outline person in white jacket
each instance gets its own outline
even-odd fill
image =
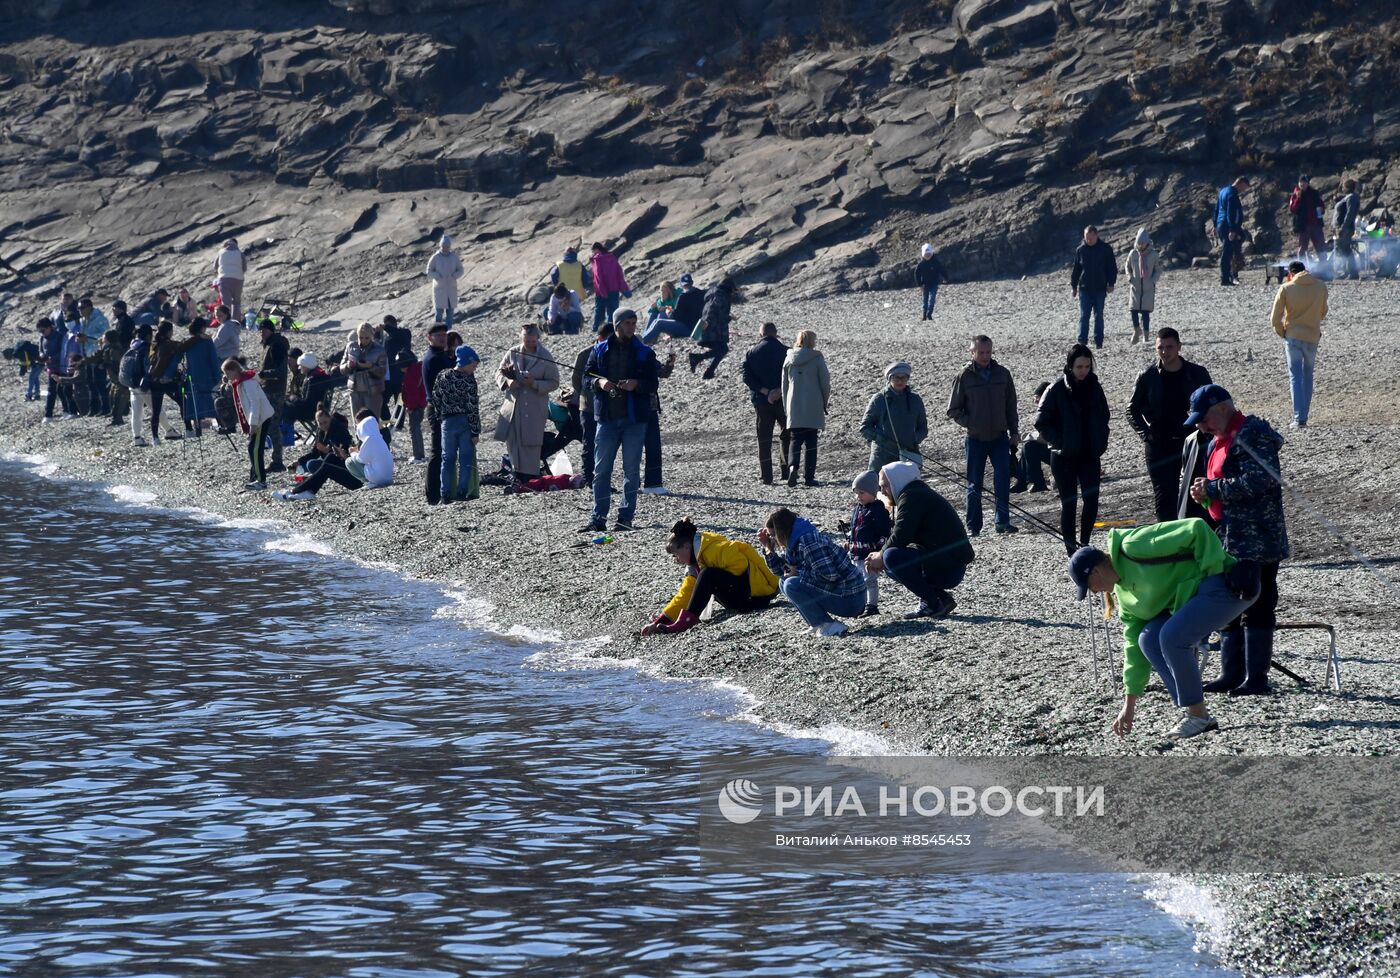
[[[334,481],[352,491],[367,485],[377,489],[389,485],[393,482],[394,463],[390,449],[383,439],[377,417],[365,408],[356,414],[356,431],[361,444],[357,452],[349,453],[334,447],[317,470],[303,481],[296,491],[285,491],[275,494],[282,501],[313,501],[319,489],[328,481]]]
[[[225,241],[214,262],[214,273],[222,303],[230,307],[234,319],[242,320],[243,315],[241,299],[247,268],[246,256],[240,250],[235,239],[231,238]]]
[[[250,465],[250,480],[245,488],[252,490],[263,490],[267,488],[266,477],[265,444],[275,413],[271,403],[257,381],[257,371],[246,370],[238,360],[230,358],[222,363],[221,369],[232,390],[235,408],[240,426],[248,436],[248,453]]]
[[[426,273],[433,283],[434,323],[441,322],[451,326],[458,298],[458,281],[465,271],[462,261],[452,250],[451,237],[445,234],[441,238],[438,251],[434,253],[427,264]]]

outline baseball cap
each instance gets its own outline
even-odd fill
[[[1220,385],[1214,384],[1207,384],[1197,389],[1191,394],[1189,404],[1190,412],[1184,423],[1185,429],[1190,429],[1198,425],[1208,411],[1215,406],[1226,401],[1232,400],[1230,393]]]
[[[458,347],[455,352],[456,364],[459,367],[463,367],[475,362],[479,362],[480,358],[473,348],[464,344]]]
[[[688,273],[683,273],[678,280],[681,285],[693,285],[693,277]]]
[[[1090,575],[1094,569],[1104,558],[1105,554],[1097,548],[1085,546],[1076,550],[1069,560],[1069,574],[1078,591],[1078,600],[1084,600],[1088,593]]]

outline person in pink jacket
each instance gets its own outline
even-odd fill
[[[601,242],[594,242],[591,247],[590,269],[595,294],[594,325],[595,332],[605,322],[609,322],[619,306],[621,298],[630,298],[632,293],[617,259]]]

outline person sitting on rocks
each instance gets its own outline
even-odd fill
[[[549,275],[551,288],[556,288],[561,285],[581,299],[586,294],[592,291],[592,278],[590,269],[579,261],[576,248],[568,245],[564,250],[560,260],[551,270]]]
[[[684,338],[690,336],[694,328],[694,324],[687,324],[675,318],[675,311],[678,299],[678,295],[672,282],[664,281],[660,288],[660,294],[648,311],[647,325],[642,334],[642,342],[652,346],[663,335],[675,338]]]
[[[352,492],[368,484],[371,488],[381,488],[392,484],[394,468],[392,455],[382,436],[377,415],[367,409],[361,409],[356,416],[356,431],[360,444],[359,449],[345,457],[342,466],[330,461],[338,452],[328,455],[322,465],[293,492],[285,491],[275,494],[281,501],[312,501],[326,481],[334,481]]]
[[[328,404],[337,379],[322,368],[316,353],[306,352],[296,357],[296,368],[301,380],[300,387],[295,396],[288,400],[284,409],[284,416],[291,421],[310,425],[316,417],[320,408]]]
[[[834,617],[859,617],[862,611],[866,592],[864,573],[853,565],[841,548],[810,523],[784,507],[773,511],[759,535],[760,542],[767,552],[769,566],[776,573],[782,573],[778,588],[810,627],[813,636],[834,637],[843,635],[850,629]]]
[[[352,443],[348,420],[337,412],[333,413],[328,407],[322,405],[316,409],[314,437],[309,451],[295,461],[292,467],[293,475],[302,477],[312,474],[329,456],[335,456],[338,460],[348,456]],[[336,449],[342,449],[337,454]]]
[[[945,618],[956,608],[956,602],[949,591],[962,582],[974,554],[967,533],[951,504],[920,479],[918,467],[909,462],[900,461],[885,465],[880,472],[880,490],[894,508],[894,523],[884,551],[868,555],[865,564],[867,571],[878,572],[882,570],[916,596],[920,603],[906,618]]]
[[[1069,572],[1081,600],[1091,593],[1112,593],[1124,630],[1124,703],[1111,728],[1120,738],[1131,732],[1137,703],[1153,670],[1157,671],[1175,705],[1186,713],[1168,737],[1183,740],[1219,727],[1206,710],[1195,648],[1213,632],[1222,630],[1254,601],[1258,591],[1257,577],[1250,593],[1242,597],[1231,574],[1237,565],[1206,522],[1195,518],[1108,531],[1107,552],[1090,547],[1079,548],[1069,560]]]
[[[553,334],[578,334],[582,327],[583,316],[579,294],[561,283],[555,287],[551,295],[546,316],[546,332]]]
[[[699,321],[704,309],[705,292],[694,284],[693,276],[686,272],[679,279],[680,290],[677,295],[672,318],[688,328],[687,335],[693,330]]]
[[[726,276],[706,293],[703,311],[692,335],[705,352],[689,354],[689,364],[692,374],[701,363],[709,359],[709,365],[702,374],[703,379],[713,379],[720,363],[728,353],[732,301],[736,285],[731,278]]]
[[[779,581],[762,556],[748,543],[729,539],[718,533],[701,533],[690,519],[684,518],[673,526],[666,548],[677,564],[685,568],[685,575],[680,588],[661,613],[642,629],[642,635],[685,632],[698,623],[701,614],[712,598],[731,611],[746,612],[767,608],[778,591]]]

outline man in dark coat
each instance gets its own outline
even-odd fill
[[[281,425],[282,410],[286,399],[289,374],[288,352],[289,348],[288,339],[277,330],[273,320],[266,318],[259,322],[260,333],[263,349],[263,358],[258,374],[258,379],[274,411],[270,427],[273,450],[273,460],[267,467],[268,472],[284,471]]]
[[[698,326],[701,330],[698,344],[706,350],[703,354],[689,354],[689,365],[692,373],[707,359],[712,361],[701,376],[705,379],[713,379],[719,364],[728,352],[731,304],[735,286],[732,278],[726,276],[706,293],[704,307]]]
[[[1297,235],[1297,258],[1305,258],[1310,246],[1316,257],[1321,258],[1324,246],[1324,202],[1320,193],[1311,186],[1309,175],[1301,175],[1288,203],[1294,230]]]
[[[426,390],[431,391],[438,373],[453,366],[455,357],[447,350],[447,326],[443,323],[436,323],[429,328],[427,336],[428,346],[421,359],[421,371]],[[441,486],[442,438],[440,420],[434,414],[430,398],[427,407],[427,416],[430,432],[430,450],[425,476],[425,498],[430,505],[436,505],[440,502]]]
[[[1234,258],[1239,252],[1244,239],[1243,214],[1241,195],[1248,186],[1248,179],[1240,175],[1229,185],[1220,189],[1217,196],[1214,221],[1221,248],[1220,265],[1221,286],[1231,286],[1235,285]]]
[[[787,477],[790,434],[787,429],[782,394],[782,367],[789,348],[777,338],[777,325],[767,321],[761,329],[759,342],[745,354],[742,372],[743,381],[750,391],[757,418],[758,453],[761,479],[764,484],[773,484],[772,455],[772,438],[775,425],[779,431],[780,455],[782,478]]]
[[[961,583],[974,556],[973,548],[953,506],[919,478],[919,468],[911,462],[898,461],[880,469],[879,488],[894,504],[894,524],[884,550],[867,556],[864,567],[868,573],[883,571],[918,597],[921,604],[905,618],[945,618],[957,605],[949,591]]]
[[[922,320],[927,321],[931,320],[935,305],[939,285],[947,280],[946,271],[934,252],[933,246],[927,243],[922,246],[921,257],[915,269],[915,283],[922,289]]]
[[[1078,298],[1080,310],[1078,342],[1087,346],[1090,314],[1094,315],[1094,344],[1097,349],[1102,347],[1104,332],[1104,307],[1107,295],[1113,291],[1117,275],[1116,261],[1112,248],[1100,238],[1096,226],[1090,225],[1083,231],[1083,243],[1077,248],[1071,278],[1072,293]]]
[[[1210,372],[1204,367],[1180,357],[1181,343],[1177,330],[1167,327],[1158,330],[1156,344],[1157,360],[1138,375],[1128,407],[1128,421],[1144,444],[1147,469],[1152,486],[1156,520],[1162,522],[1177,519],[1181,459],[1186,433],[1183,428],[1192,392],[1211,382]]]
[[[1277,576],[1280,563],[1290,555],[1283,504],[1279,451],[1284,438],[1263,419],[1248,416],[1236,409],[1228,391],[1212,383],[1194,391],[1186,424],[1210,435],[1205,476],[1193,481],[1190,494],[1219,524],[1218,530],[1227,553],[1240,562],[1238,588],[1253,591],[1259,596],[1244,613],[1221,632],[1221,676],[1203,687],[1208,692],[1228,691],[1231,696],[1271,694],[1267,679],[1272,657],[1278,599]]]

